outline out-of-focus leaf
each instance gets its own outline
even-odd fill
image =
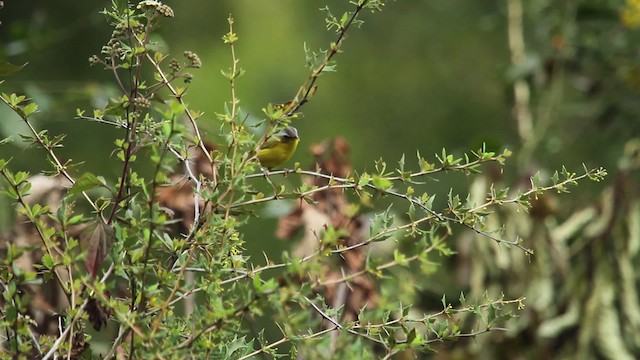
[[[10,63],[6,61],[0,60],[0,76],[3,77],[9,76],[14,74],[22,70],[27,64],[28,63],[26,63],[21,66],[15,65]]]
[[[567,329],[576,325],[580,319],[580,305],[574,301],[566,312],[554,318],[542,322],[538,328],[537,333],[541,338],[550,339],[554,338]]]
[[[623,339],[623,337],[620,331],[621,326],[620,319],[614,307],[613,302],[614,292],[612,288],[608,287],[605,293],[602,306],[599,309],[599,319],[596,337],[596,345],[600,351],[600,355],[609,360],[631,360],[637,358],[631,354]]]

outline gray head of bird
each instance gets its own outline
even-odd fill
[[[299,137],[298,132],[296,128],[291,126],[288,126],[280,131],[280,137],[285,141],[290,141],[295,139],[299,139]]]

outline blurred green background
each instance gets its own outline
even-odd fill
[[[416,150],[431,155],[443,147],[460,151],[474,149],[484,142],[494,148],[507,147],[517,150],[518,144],[511,115],[510,60],[506,30],[506,6],[504,1],[434,0],[419,3],[390,2],[381,14],[364,14],[364,29],[351,31],[338,60],[337,72],[321,76],[317,96],[303,109],[305,118],[296,123],[305,145],[336,135],[345,135],[352,146],[354,167],[360,169],[371,168],[374,160],[382,156],[389,161],[397,161],[403,153],[412,157]],[[220,38],[227,30],[226,18],[231,14],[236,18],[236,30],[240,38],[237,48],[241,66],[247,73],[237,84],[243,110],[260,119],[267,103],[283,102],[291,98],[306,77],[303,44],[314,50],[326,48],[336,35],[324,30],[324,16],[318,9],[323,3],[311,4],[290,0],[264,4],[247,1],[193,1],[172,3],[176,16],[163,22],[160,41],[178,58],[184,50],[196,51],[204,62],[189,90],[188,100],[192,107],[207,112],[203,126],[211,132],[217,133],[214,112],[220,112],[230,90],[220,72],[230,65],[230,53]],[[109,73],[88,65],[87,57],[98,52],[111,32],[100,12],[109,3],[61,1],[31,1],[26,2],[7,2],[0,13],[3,58],[15,64],[29,63],[21,73],[6,80],[3,91],[22,91],[37,101],[44,110],[37,119],[55,132],[69,134],[67,145],[70,155],[77,149],[109,147],[109,136],[90,136],[108,130],[74,121],[75,107],[103,106],[108,95],[101,86],[113,83]],[[588,107],[567,108],[556,111],[572,112],[572,123],[560,117],[554,121],[572,126],[574,138],[565,140],[557,135],[544,144],[537,159],[545,163],[575,165],[584,160],[596,164],[610,163],[602,132],[590,133]],[[548,20],[533,24],[525,23],[534,67],[550,46]],[[40,169],[32,157],[17,154],[13,166]],[[4,120],[0,128],[4,136],[15,134],[19,128],[14,120]],[[337,14],[346,9],[344,2],[328,2]],[[301,150],[294,159],[303,163],[310,158]],[[534,1],[534,10],[545,7],[545,1]],[[598,135],[585,146],[584,135]],[[85,166],[92,167],[99,161],[88,158]]]
[[[554,33],[571,35],[575,45],[580,43],[571,18],[562,11],[566,6],[547,1],[533,1],[526,10],[525,32],[530,51],[525,68],[511,68],[507,38],[506,1],[437,0],[413,3],[389,2],[382,14],[363,13],[364,27],[350,31],[335,72],[322,75],[316,96],[303,108],[304,118],[296,121],[303,143],[292,161],[309,164],[308,146],[328,137],[345,136],[351,146],[354,170],[372,170],[374,161],[382,157],[392,165],[405,153],[408,164],[415,165],[415,151],[433,160],[443,147],[457,154],[478,148],[485,142],[492,151],[506,147],[518,153],[519,143],[512,113],[512,81],[519,77],[531,77],[553,53],[552,42]],[[281,103],[290,99],[309,74],[305,66],[304,45],[313,50],[326,49],[336,34],[325,30],[324,15],[319,9],[324,3],[311,4],[292,0],[267,3],[196,0],[172,3],[176,18],[163,20],[157,41],[179,59],[185,49],[197,52],[205,66],[193,72],[196,78],[188,88],[187,100],[192,108],[207,113],[200,123],[207,138],[214,140],[219,128],[215,115],[230,97],[227,81],[219,73],[231,64],[230,51],[220,38],[228,31],[227,16],[235,17],[239,66],[247,72],[236,84],[243,111],[253,119],[264,118],[261,110],[269,103]],[[101,11],[109,2],[31,1],[6,3],[0,14],[3,58],[14,64],[29,64],[2,85],[2,91],[24,93],[38,103],[42,111],[33,120],[38,129],[48,128],[51,134],[67,134],[65,148],[58,151],[64,157],[84,161],[80,171],[90,171],[111,178],[117,177],[119,163],[110,155],[118,129],[74,119],[76,109],[102,108],[110,96],[117,96],[112,75],[98,66],[90,67],[87,58],[100,52],[111,31]],[[542,138],[533,158],[535,165],[555,169],[563,165],[579,171],[581,164],[613,166],[630,131],[622,126],[598,126],[599,102],[585,101],[577,87],[567,80],[554,95],[557,104],[544,114],[550,118],[550,129]],[[15,136],[14,144],[2,147],[3,157],[12,157],[12,168],[38,173],[46,164],[41,152],[16,137],[26,129],[9,110],[0,107],[0,136]],[[457,177],[429,184],[429,193],[446,193],[450,187],[466,186],[470,181]],[[327,3],[337,15],[347,9],[347,3],[334,1]],[[11,213],[4,210],[0,222],[4,228],[10,223]],[[612,26],[596,16],[588,26]],[[576,56],[577,46],[558,56]],[[537,106],[533,92],[532,109]]]
[[[519,144],[511,111],[513,74],[520,76],[543,66],[542,62],[551,55],[552,32],[564,33],[562,19],[554,18],[552,1],[533,1],[530,6],[536,22],[524,22],[531,69],[511,69],[506,30],[506,6],[504,1],[435,0],[415,3],[389,2],[381,14],[364,14],[365,25],[349,34],[342,53],[337,58],[337,72],[322,75],[316,97],[303,108],[305,118],[296,122],[303,140],[303,146],[293,160],[306,164],[309,159],[305,146],[340,134],[347,138],[353,149],[352,158],[356,169],[370,169],[379,157],[395,163],[404,153],[412,160],[417,149],[429,157],[443,147],[459,152],[476,149],[484,142],[492,149],[509,148],[517,151]],[[187,98],[191,106],[207,113],[201,124],[212,139],[218,131],[215,115],[229,98],[229,89],[219,70],[230,67],[230,53],[220,38],[228,29],[226,18],[232,13],[240,40],[237,46],[240,65],[247,73],[237,84],[242,109],[253,117],[263,118],[261,110],[268,103],[285,102],[291,98],[308,74],[304,60],[304,43],[312,50],[326,49],[336,35],[324,30],[324,16],[318,9],[323,3],[309,4],[292,0],[263,4],[246,1],[193,1],[172,3],[176,16],[163,22],[158,41],[179,58],[184,50],[196,51],[204,62],[203,68],[194,72],[195,77]],[[111,147],[116,130],[73,120],[76,106],[86,109],[104,106],[108,97],[116,95],[111,74],[87,63],[88,57],[98,52],[111,33],[104,16],[98,13],[109,3],[62,1],[7,2],[0,13],[3,58],[15,64],[29,63],[22,72],[7,79],[2,91],[24,92],[40,105],[42,113],[37,116],[37,126],[68,135],[64,152],[71,158],[87,154],[84,169],[106,171],[105,164],[113,164],[100,150]],[[600,165],[613,164],[621,149],[611,145],[611,139],[628,137],[627,129],[596,127],[594,105],[575,100],[576,87],[568,83],[551,115],[551,135],[543,140],[534,158],[543,165],[576,167],[582,162]],[[36,170],[44,165],[17,141],[12,152],[14,168]],[[22,128],[6,109],[2,109],[1,136],[16,135]],[[346,3],[333,1],[328,3],[336,14],[347,9]],[[566,32],[571,35],[572,25],[567,19]]]
[[[508,91],[503,80],[509,58],[504,30],[503,5],[497,2],[456,1],[431,1],[418,4],[390,3],[381,14],[364,14],[365,26],[349,34],[343,53],[338,56],[338,72],[322,75],[316,97],[303,108],[305,117],[297,123],[305,146],[338,134],[347,137],[353,149],[354,168],[371,168],[374,160],[381,157],[396,162],[404,152],[412,158],[417,150],[428,156],[445,147],[458,150],[474,149],[484,141],[499,147],[513,143],[514,127],[509,115]],[[229,87],[219,71],[230,66],[230,52],[220,39],[228,29],[226,18],[232,13],[240,40],[237,46],[240,65],[247,73],[238,83],[238,92],[243,110],[258,118],[263,118],[261,110],[268,103],[285,102],[291,98],[309,73],[305,67],[303,44],[316,51],[335,41],[335,34],[324,30],[324,16],[318,9],[321,3],[311,5],[296,1],[279,1],[274,3],[189,1],[172,4],[177,17],[163,21],[160,40],[179,58],[184,50],[196,51],[204,62],[189,90],[188,100],[191,106],[207,113],[202,125],[214,134],[218,128],[214,115],[229,98]],[[87,58],[99,50],[111,32],[99,12],[107,3],[41,2],[7,3],[1,14],[5,58],[16,64],[29,63],[21,73],[7,80],[4,91],[22,90],[45,107],[38,120],[53,131],[69,133],[68,147],[93,148],[110,145],[107,136],[90,136],[97,133],[104,134],[104,128],[74,120],[75,108],[102,104],[96,87],[113,83],[109,73],[88,65]],[[39,169],[38,165],[17,157],[13,166]],[[16,131],[15,124],[3,121],[2,132],[5,137]],[[309,159],[304,146],[294,159],[303,163]],[[337,11],[346,9],[343,4],[334,2]],[[86,166],[92,166],[97,160],[88,159]]]
[[[457,153],[478,149],[484,141],[492,149],[517,146],[514,123],[510,115],[510,91],[505,79],[509,58],[505,29],[505,5],[500,2],[470,1],[433,1],[416,3],[390,2],[381,14],[363,13],[365,25],[348,33],[343,52],[337,56],[337,72],[321,75],[315,97],[302,109],[305,117],[295,122],[302,138],[301,147],[291,162],[299,161],[304,167],[312,161],[307,147],[326,138],[344,136],[351,146],[354,170],[372,170],[375,161],[382,157],[392,166],[406,153],[408,164],[415,165],[416,150],[430,159],[444,147]],[[231,65],[230,50],[220,39],[228,30],[227,18],[231,14],[235,19],[235,30],[240,38],[237,47],[239,66],[247,72],[236,84],[242,110],[252,118],[263,119],[262,109],[269,103],[281,103],[290,99],[309,74],[305,64],[304,45],[315,51],[327,48],[337,35],[326,30],[320,2],[312,4],[290,0],[262,4],[247,1],[231,2],[194,1],[170,3],[176,14],[174,19],[164,19],[157,41],[179,58],[186,49],[196,52],[203,61],[203,68],[194,71],[195,79],[188,89],[187,100],[191,107],[207,113],[200,122],[206,137],[215,141],[219,126],[215,116],[230,98],[228,83],[219,72]],[[98,53],[112,31],[100,11],[109,3],[32,1],[7,3],[0,13],[4,58],[14,64],[28,63],[23,71],[7,79],[1,91],[24,93],[38,103],[42,111],[34,118],[36,127],[49,129],[51,134],[67,134],[65,148],[58,151],[63,157],[84,161],[79,171],[90,171],[111,178],[118,177],[119,164],[110,153],[119,131],[105,126],[74,119],[76,108],[88,109],[104,107],[109,96],[117,96],[112,75],[98,66],[90,67],[87,58]],[[14,136],[14,143],[2,149],[4,157],[13,157],[12,168],[38,173],[47,164],[38,149],[20,141],[16,134],[25,130],[17,117],[1,107],[0,136]],[[449,181],[431,183],[429,192],[446,193],[452,184],[466,185],[467,181],[459,176]],[[347,9],[345,2],[327,3],[337,15]],[[2,224],[7,227],[9,214],[4,213]]]

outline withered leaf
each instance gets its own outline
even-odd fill
[[[70,349],[68,354],[68,358],[73,360],[80,359],[86,359],[91,357],[90,353],[91,353],[89,345],[86,341],[85,336],[83,332],[77,332],[73,338],[71,345],[71,349]]]
[[[93,326],[95,330],[99,331],[106,325],[108,318],[110,314],[110,310],[101,305],[96,299],[90,298],[85,309],[89,316],[89,321]]]
[[[276,232],[276,236],[281,239],[290,239],[298,229],[304,225],[303,214],[303,210],[302,206],[297,206],[292,212],[287,215],[280,218]]]
[[[93,279],[95,279],[97,273],[108,253],[109,249],[113,243],[115,238],[114,230],[112,226],[104,223],[100,220],[97,220],[89,225],[80,235],[80,242],[84,250],[85,248],[87,252],[87,256],[85,259],[85,264]]]
[[[285,239],[291,238],[299,228],[304,227],[304,234],[302,240],[298,242],[293,252],[296,257],[302,258],[316,252],[318,248],[318,236],[330,226],[349,234],[340,238],[344,246],[352,246],[363,242],[364,227],[369,223],[360,217],[348,200],[342,188],[335,188],[313,193],[309,203],[300,202],[290,214],[280,219],[276,235]],[[321,270],[328,285],[313,290],[324,291],[326,304],[336,308],[340,307],[344,309],[341,321],[351,321],[357,318],[359,313],[363,307],[371,308],[377,304],[378,295],[375,283],[368,273],[362,273],[366,266],[368,248],[357,247],[341,254],[337,270],[334,262]],[[338,177],[348,178],[352,173],[352,167],[349,158],[350,149],[346,139],[337,138],[331,141],[325,141],[311,146],[310,150],[315,159],[315,171]],[[377,234],[390,225],[394,215],[388,210],[373,221],[371,234],[379,237],[374,240],[382,240],[387,237]],[[309,176],[304,179],[306,187],[321,187],[332,182],[325,177]],[[373,180],[369,178],[367,183]]]

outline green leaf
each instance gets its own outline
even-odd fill
[[[0,77],[6,77],[14,74],[17,73],[23,69],[28,63],[26,63],[20,66],[12,64],[6,61],[0,61]]]
[[[68,220],[67,225],[74,225],[79,223],[83,221],[84,217],[83,213],[72,217]]]
[[[42,263],[46,268],[50,270],[53,269],[54,265],[54,261],[50,254],[49,253],[45,253],[42,258]]]
[[[38,111],[38,107],[36,103],[30,103],[25,106],[22,109],[23,112],[25,117],[27,117],[34,113]]]
[[[416,338],[416,329],[414,328],[412,329],[411,329],[407,335],[407,337],[406,342],[410,344],[414,343],[413,342]]]
[[[12,143],[14,139],[13,138],[12,136],[9,136],[5,138],[0,140],[0,145],[4,145],[7,144]]]
[[[411,202],[407,214],[411,222],[415,222],[416,218],[415,213],[416,213],[415,206],[413,202]]]
[[[389,236],[378,236],[378,234],[390,227],[393,221],[393,217],[390,213],[391,205],[384,212],[376,214],[371,224],[370,231],[371,237],[376,237],[376,241],[381,241],[387,238]]]
[[[398,250],[399,249],[395,249],[393,254],[394,256],[394,260],[398,265],[403,266],[407,265],[408,263],[406,259],[406,255]]]
[[[235,337],[230,343],[226,345],[226,350],[225,357],[228,358],[236,357],[244,355],[253,348],[252,344],[253,340],[247,343],[246,340],[246,336],[239,338]]]
[[[363,188],[368,185],[371,181],[371,177],[368,173],[364,172],[366,173],[362,173],[357,182],[357,186],[359,189]]]
[[[372,182],[374,186],[378,189],[383,191],[385,190],[389,190],[391,189],[393,185],[392,181],[386,178],[375,175],[372,178]]]
[[[12,188],[7,188],[7,190],[0,191],[0,193],[4,195],[13,200],[19,200],[19,196],[17,192]]]
[[[487,321],[487,326],[490,327],[493,323],[496,318],[497,314],[496,309],[493,304],[489,304],[487,311],[487,318],[486,323]]]
[[[74,195],[91,189],[97,187],[106,187],[106,182],[103,177],[96,176],[90,173],[84,173],[80,178],[76,180],[75,184],[69,189],[69,194]]]
[[[16,173],[14,177],[14,184],[18,185],[25,181],[29,176],[29,173],[21,171],[20,171]]]
[[[254,274],[252,280],[253,286],[255,290],[259,293],[262,293],[263,291],[263,286],[262,281],[259,274]]]
[[[435,168],[435,164],[430,163],[420,155],[419,151],[418,150],[417,154],[420,170],[422,172],[427,172],[432,170]]]

